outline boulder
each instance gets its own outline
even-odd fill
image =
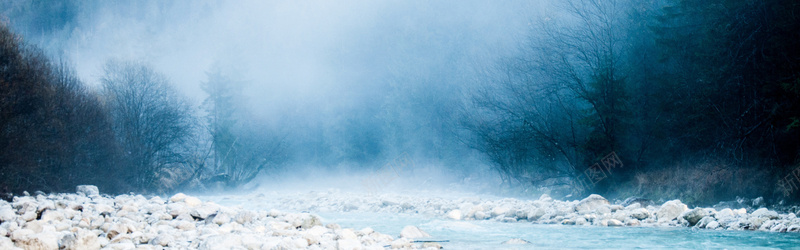
[[[643,220],[648,218],[651,214],[650,213],[647,209],[643,208],[635,208],[637,209],[632,209],[632,210],[628,212],[629,217],[634,218],[639,220]]]
[[[504,215],[510,211],[510,209],[509,208],[503,205],[499,205],[501,206],[494,207],[491,212],[491,216],[494,217],[506,216]]]
[[[190,207],[196,207],[201,205],[202,203],[202,201],[195,197],[190,196],[186,196],[184,200],[183,200],[186,205]]]
[[[174,241],[174,237],[172,235],[168,234],[162,234],[155,237],[150,240],[149,244],[156,245],[164,247],[168,246],[170,242]]]
[[[55,250],[59,249],[58,240],[58,234],[55,232],[50,231],[46,232],[25,235],[14,240],[16,246],[20,247],[24,249],[49,250]]]
[[[449,218],[453,220],[461,220],[462,216],[462,214],[460,210],[459,209],[455,209],[450,211],[446,214],[447,218]]]
[[[427,233],[414,226],[409,225],[403,228],[400,234],[400,237],[403,238],[410,239],[421,238],[432,237]]]
[[[712,216],[705,216],[697,222],[694,226],[701,228],[703,228],[707,227],[709,223],[717,220]]]
[[[180,202],[185,200],[187,196],[185,194],[181,193],[178,193],[169,198],[170,203],[171,202]]]
[[[672,200],[667,202],[666,202],[660,207],[656,213],[656,217],[659,222],[664,222],[676,219],[685,211],[689,208],[679,200]]]
[[[527,219],[529,221],[533,221],[537,220],[546,214],[546,212],[547,212],[545,208],[539,207],[541,208],[536,208],[528,212]]]
[[[694,208],[696,209],[688,210],[682,213],[680,217],[681,217],[686,220],[689,224],[689,226],[694,226],[704,217],[708,216],[709,214],[706,209],[700,208]]]
[[[19,250],[17,249],[21,250],[21,248],[16,247],[13,242],[12,240],[7,237],[0,237],[0,249]]]
[[[337,239],[352,240],[356,240],[359,238],[358,237],[353,230],[349,229],[340,229],[342,230],[337,230]]]
[[[211,219],[211,222],[216,224],[218,225],[222,225],[231,222],[231,218],[230,217],[227,213],[221,212],[219,212],[219,213],[215,215],[213,219]]]
[[[225,235],[217,235],[209,237],[199,246],[199,249],[207,249],[211,250],[218,249],[234,249],[241,246],[242,244],[241,236],[234,234],[227,234]]]
[[[203,204],[205,205],[198,206],[191,210],[190,215],[194,218],[204,220],[210,216],[210,215],[218,213],[219,207],[211,204]]]
[[[766,208],[760,208],[758,209],[752,213],[751,212],[751,217],[763,217],[769,219],[778,219],[779,217],[778,213],[774,211],[771,211]]]
[[[99,188],[93,185],[78,185],[76,188],[76,193],[81,194],[87,196],[92,196],[99,195]]]
[[[304,229],[310,229],[317,226],[322,226],[322,222],[321,221],[317,216],[309,214],[304,214],[304,215],[301,219],[300,227]]]
[[[10,206],[5,206],[1,208],[0,209],[0,223],[2,223],[8,221],[14,221],[17,217],[18,216]]]
[[[597,209],[605,206],[609,206],[610,204],[608,200],[601,196],[596,194],[593,194],[580,201],[575,207],[575,211],[582,214],[593,212]],[[607,211],[610,212],[610,207]]]
[[[616,227],[620,227],[624,225],[622,222],[616,219],[609,219],[607,222],[607,226]]]
[[[714,214],[714,217],[718,219],[724,218],[733,217],[734,215],[733,211],[730,208],[726,208],[719,211]]]
[[[336,241],[336,249],[345,250],[358,250],[362,249],[362,246],[360,242],[356,239],[340,239]]]

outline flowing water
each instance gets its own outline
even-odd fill
[[[445,249],[560,249],[569,248],[592,249],[650,249],[659,248],[682,249],[783,249],[800,248],[800,233],[776,233],[745,231],[729,231],[695,230],[687,228],[607,227],[585,226],[541,225],[522,222],[516,223],[503,223],[489,220],[481,221],[460,221],[405,214],[349,212],[345,213],[319,213],[325,223],[337,223],[344,227],[357,228],[371,227],[377,231],[397,236],[405,225],[415,225],[427,232],[437,240],[450,240],[442,244]],[[532,243],[527,245],[502,245],[501,243],[512,238],[521,238]]]
[[[382,233],[398,236],[403,227],[410,225],[416,226],[430,234],[433,240],[448,240],[441,245],[446,249],[623,249],[800,249],[800,233],[776,233],[753,231],[726,231],[684,228],[656,227],[608,227],[557,225],[543,225],[524,222],[504,223],[492,220],[473,221],[456,221],[431,215],[400,213],[368,212],[357,211],[353,212],[326,212],[310,211],[320,216],[324,224],[336,223],[345,228],[362,229],[368,227]],[[252,209],[268,210],[272,208],[280,208],[280,204],[261,201],[253,203],[251,198],[239,196],[208,196],[203,198],[228,206],[240,206]],[[524,245],[505,245],[500,243],[514,238],[523,239],[532,243]],[[291,212],[302,212],[289,210],[282,211]]]

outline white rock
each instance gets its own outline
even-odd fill
[[[607,226],[619,227],[624,225],[621,221],[614,219],[609,219],[607,222]]]
[[[92,185],[80,185],[76,187],[76,193],[81,194],[87,196],[99,195],[99,190],[96,186]]]
[[[205,204],[203,205],[194,207],[190,213],[191,216],[195,218],[203,219],[203,220],[207,218],[212,214],[217,213],[219,209],[219,207],[213,204]],[[187,200],[189,200],[188,197]]]
[[[312,228],[316,226],[321,226],[322,224],[321,220],[316,216],[315,215],[307,214],[302,214],[300,226],[301,228],[308,229]]]
[[[0,223],[2,223],[8,221],[13,221],[17,218],[17,214],[14,211],[10,206],[5,206],[1,208],[0,209]]]
[[[202,201],[195,197],[190,196],[186,196],[184,200],[183,200],[186,205],[190,207],[196,207],[201,205],[202,203]]]
[[[697,224],[702,218],[707,216],[710,214],[704,209],[699,207],[694,209],[685,211],[680,215],[680,217],[686,220],[689,224],[689,226],[693,226]]]
[[[527,216],[527,220],[532,221],[538,220],[540,218],[545,215],[547,211],[546,210],[545,208],[539,207],[541,208],[537,208],[530,211],[529,212]]]
[[[459,209],[456,209],[449,211],[446,216],[451,219],[454,220],[461,220],[462,218],[462,214],[460,210]]]
[[[800,231],[800,224],[791,224],[793,225],[788,226],[786,230],[788,232],[796,232]]]
[[[11,239],[6,237],[0,237],[0,249],[6,249],[13,250],[22,249],[17,247],[16,247]]]
[[[714,217],[719,219],[723,218],[732,217],[734,216],[734,212],[730,209],[728,208],[724,208],[726,209],[723,209],[714,214]]]
[[[178,193],[169,198],[170,203],[171,202],[180,202],[185,200],[187,196],[185,194],[181,193]]]
[[[360,230],[359,229],[359,234],[362,235],[368,235],[374,232],[373,228],[367,227]]]
[[[413,248],[414,245],[408,239],[404,238],[400,238],[391,242],[390,247],[393,249],[409,249]]]
[[[182,214],[187,214],[191,211],[182,203],[171,203],[167,205],[167,210],[170,216],[176,217]]]
[[[501,205],[493,208],[491,212],[491,216],[493,217],[506,216],[504,215],[510,211],[510,210],[507,206]]]
[[[214,223],[218,225],[222,225],[231,222],[231,218],[230,217],[228,214],[223,212],[219,212],[212,220],[212,223]]]
[[[130,228],[126,225],[121,223],[111,224],[107,231],[106,229],[107,237],[107,238],[112,239],[115,237],[120,234],[126,234],[130,232]]]
[[[708,223],[705,227],[705,228],[710,229],[716,229],[720,226],[718,222],[716,221],[712,221]]]
[[[256,215],[255,213],[251,211],[243,210],[244,211],[239,211],[234,217],[234,221],[235,221],[240,224],[244,224],[252,222]]]
[[[23,237],[14,240],[17,246],[26,249],[49,250],[55,250],[59,249],[58,240],[58,234],[55,232],[41,232],[43,233],[28,234]]]
[[[163,246],[161,247],[166,247],[170,244],[169,243],[174,241],[174,237],[172,235],[168,234],[163,234],[159,235],[150,240],[149,244],[158,245]]]
[[[753,217],[764,217],[770,219],[778,219],[779,217],[778,213],[774,211],[771,211],[766,208],[759,208],[750,215]]]
[[[575,211],[582,214],[593,212],[597,209],[603,207],[609,206],[610,204],[608,200],[601,196],[596,194],[593,194],[580,201],[575,207]],[[610,212],[610,206],[607,211]]]
[[[363,249],[362,245],[361,244],[358,240],[350,239],[340,239],[336,241],[336,248],[340,250],[358,250]]]
[[[115,210],[112,206],[105,204],[96,204],[94,208],[96,213],[100,214],[105,213],[111,213],[115,212]]]
[[[642,220],[647,219],[651,215],[649,211],[647,209],[643,208],[636,208],[628,212],[628,215],[632,218],[639,219],[637,220]],[[635,203],[635,205],[638,205],[638,203]]]
[[[517,245],[530,244],[532,243],[528,241],[523,239],[518,238],[514,238],[501,243],[502,244]]]
[[[402,230],[400,234],[400,237],[410,239],[432,237],[427,233],[414,226],[405,226]]]
[[[40,220],[44,222],[49,222],[53,221],[56,222],[64,220],[64,214],[59,211],[55,210],[47,210],[42,213]]]
[[[337,239],[352,240],[357,240],[358,238],[358,237],[354,232],[353,230],[349,229],[343,229],[337,231],[337,235],[338,235]]]
[[[127,250],[134,249],[137,247],[131,242],[120,242],[118,243],[109,244],[102,249],[119,250]]]
[[[679,200],[670,200],[672,201],[665,202],[659,209],[656,213],[657,220],[661,223],[675,219],[685,211],[689,208]]]
[[[626,226],[637,226],[641,225],[641,224],[640,220],[633,218],[628,218],[624,221],[623,221]]]
[[[25,213],[19,218],[22,219],[24,221],[32,221],[36,219],[37,215],[38,214],[34,211],[30,211]]]

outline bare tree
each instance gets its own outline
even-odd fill
[[[101,80],[105,91],[106,101],[111,111],[115,135],[124,151],[126,158],[131,166],[131,173],[128,177],[137,188],[146,189],[155,187],[158,174],[167,167],[184,163],[184,145],[190,137],[194,121],[190,105],[171,87],[166,77],[140,62],[111,60],[104,67],[105,73]]]
[[[283,162],[286,158],[284,137],[279,136],[276,132],[269,129],[265,122],[254,122],[254,118],[248,114],[243,104],[245,99],[241,92],[241,88],[244,82],[236,80],[228,74],[223,72],[219,65],[215,65],[207,74],[208,80],[201,85],[208,95],[203,104],[207,119],[206,128],[209,138],[210,145],[207,152],[206,170],[211,172],[205,175],[204,182],[222,182],[228,187],[237,187],[250,181],[266,168]]]
[[[625,32],[626,4],[621,0],[569,0],[558,3],[559,15],[544,18],[538,29],[533,31],[518,56],[502,60],[484,74],[489,78],[473,97],[473,103],[480,110],[472,120],[471,130],[476,132],[479,149],[487,154],[498,167],[501,173],[512,179],[541,185],[566,184],[583,177],[582,172],[589,164],[612,151],[620,150],[621,124],[625,121],[626,97],[624,63],[626,45],[623,41]]]

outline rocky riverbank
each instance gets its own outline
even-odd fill
[[[197,198],[179,193],[165,200],[158,196],[147,198],[141,195],[121,195],[112,197],[100,194],[95,186],[78,186],[76,194],[56,194],[14,197],[12,202],[0,201],[0,249],[161,249],[166,248],[195,249],[383,249],[387,246],[393,248],[441,248],[437,243],[418,243],[413,240],[428,235],[412,225],[405,227],[398,238],[377,232],[369,228],[357,229],[342,228],[336,224],[323,224],[319,217],[308,213],[286,213],[275,210],[251,210],[221,206],[213,202],[204,202]]]
[[[713,230],[754,230],[776,232],[800,232],[800,219],[796,213],[790,212],[781,213],[764,207],[758,208],[691,208],[679,200],[672,200],[659,204],[643,199],[630,199],[613,203],[598,195],[592,195],[581,200],[566,201],[556,200],[547,195],[543,195],[537,200],[475,196],[457,197],[436,197],[432,195],[382,194],[378,195],[360,195],[335,191],[300,193],[267,199],[277,201],[274,205],[289,210],[319,212],[347,212],[351,211],[422,214],[447,218],[454,220],[492,220],[509,223],[523,223],[601,226],[662,227],[688,227]],[[257,201],[265,194],[254,194],[248,200]]]
[[[431,239],[427,233],[412,225],[405,226],[399,235],[388,235],[368,228],[358,229],[343,228],[333,223],[325,224],[314,212],[361,212],[421,214],[450,220],[465,221],[489,220],[504,223],[525,223],[612,227],[691,227],[710,230],[752,230],[795,233],[800,232],[800,218],[793,212],[779,212],[764,208],[751,209],[741,208],[690,208],[677,199],[658,204],[642,199],[611,202],[596,194],[580,200],[560,201],[544,195],[535,200],[453,194],[391,194],[369,195],[336,191],[294,193],[290,192],[256,193],[246,195],[190,196],[180,193],[167,198],[136,195],[109,196],[100,194],[95,186],[79,186],[76,193],[64,194],[42,194],[14,197],[12,202],[0,201],[0,249],[160,249],[167,248],[190,249],[337,249],[442,248],[438,243],[424,241]],[[525,239],[510,239],[503,244],[529,244]],[[240,205],[234,206],[221,206],[226,203]],[[272,208],[295,212],[282,212]]]

